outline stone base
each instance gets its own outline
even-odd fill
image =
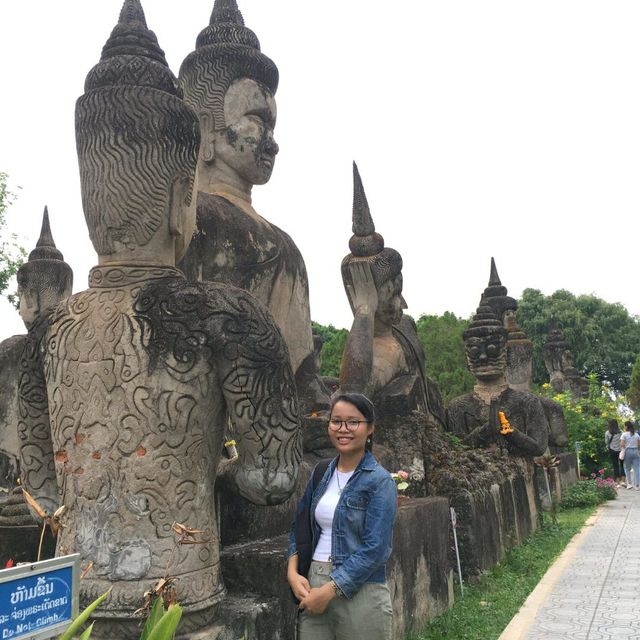
[[[388,580],[394,608],[394,638],[403,639],[408,633],[420,631],[428,620],[447,610],[453,604],[453,578],[449,554],[449,517],[448,500],[444,498],[421,498],[405,501],[399,508],[394,534],[393,552],[388,564]],[[222,551],[222,567],[230,597],[221,605],[220,624],[205,631],[184,636],[184,640],[237,640],[244,636],[245,640],[294,640],[296,611],[286,579],[286,561],[287,535],[273,539],[228,547]],[[256,594],[261,595],[239,598],[236,594]]]

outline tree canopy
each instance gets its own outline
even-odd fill
[[[469,392],[473,388],[474,378],[467,368],[462,334],[469,322],[457,317],[451,312],[447,311],[442,315],[422,315],[417,322],[418,336],[425,350],[426,356],[426,373],[438,385],[446,406],[452,398]]]
[[[594,295],[575,295],[565,290],[559,290],[547,297],[535,289],[525,289],[518,303],[517,317],[520,325],[534,344],[534,382],[540,384],[549,380],[542,356],[542,347],[546,340],[550,328],[557,326],[562,329],[574,355],[575,365],[583,376],[593,371],[602,383],[607,382],[618,392],[625,392],[630,382],[632,368],[640,351],[640,323],[620,303],[609,303]]]
[[[345,329],[337,329],[332,325],[325,326],[316,322],[312,322],[312,329],[314,334],[321,336],[323,343],[321,354],[321,365],[320,374],[324,376],[338,377],[339,375],[342,356],[347,337],[349,332]]]

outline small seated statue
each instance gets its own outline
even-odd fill
[[[517,300],[507,295],[507,289],[502,284],[498,274],[494,258],[491,258],[491,267],[489,283],[482,295],[482,301],[490,306],[507,331],[507,366],[505,374],[507,382],[512,389],[520,391],[529,392],[531,387],[533,364],[533,344],[517,323]],[[558,453],[565,450],[568,442],[568,433],[562,407],[559,403],[544,396],[538,396],[548,422],[549,430],[549,448],[552,453]]]
[[[56,248],[51,232],[47,207],[45,207],[40,235],[35,247],[17,273],[19,305],[19,313],[27,329],[41,316],[47,313],[63,299],[71,295],[73,276],[70,266],[64,261],[62,253]],[[0,342],[0,490],[11,491],[15,486],[19,476],[18,467],[19,450],[18,429],[18,386],[20,359],[27,335],[16,335]],[[4,515],[0,506],[0,516]]]
[[[61,302],[49,319],[35,323],[29,332],[21,377],[21,460],[24,483],[47,512],[65,506],[56,554],[80,553],[83,567],[93,564],[80,589],[84,605],[109,589],[111,594],[95,613],[93,637],[128,640],[140,637],[138,610],[143,604],[143,594],[165,576],[174,576],[176,596],[183,608],[182,633],[188,634],[213,622],[225,590],[220,570],[219,539],[214,488],[217,477],[227,488],[262,506],[284,502],[294,489],[301,451],[295,384],[285,343],[268,310],[247,292],[225,284],[188,282],[175,265],[191,240],[195,219],[194,182],[200,137],[197,115],[183,100],[154,33],[148,29],[139,0],[126,0],[99,62],[88,74],[84,93],[76,103],[76,135],[84,214],[100,263],[89,272],[89,288]],[[237,443],[238,457],[224,459],[225,443],[232,439]],[[185,528],[194,531],[192,544],[178,543]]]
[[[481,303],[473,319],[463,334],[468,367],[477,380],[473,392],[453,399],[448,409],[447,422],[448,430],[470,446],[479,447],[503,446],[514,455],[529,457],[544,455],[548,445],[548,424],[539,398],[530,392],[514,390],[509,386],[505,375],[506,365],[507,332],[489,305]],[[501,429],[500,411],[512,427],[510,431]]]
[[[387,418],[407,417],[414,410],[422,411],[444,427],[445,419],[439,388],[426,376],[424,351],[418,338],[415,323],[402,312],[407,306],[402,294],[402,257],[396,250],[384,246],[384,239],[375,229],[358,169],[354,162],[353,235],[348,243],[351,251],[342,261],[342,278],[354,318],[344,349],[340,374],[340,390],[362,392],[372,397],[382,422]],[[384,438],[384,429],[375,435]],[[395,443],[386,442],[390,447]]]
[[[278,87],[279,73],[275,63],[261,51],[259,41],[254,32],[246,27],[235,0],[216,0],[208,26],[198,35],[195,50],[188,55],[181,66],[179,76],[186,102],[198,113],[202,139],[197,178],[197,223],[194,238],[180,266],[191,280],[227,283],[247,291],[269,308],[282,333],[288,347],[302,409],[305,415],[328,408],[328,396],[315,367],[309,299],[309,286],[305,263],[297,246],[288,234],[263,217],[254,209],[251,198],[253,186],[266,184],[270,179],[279,148],[273,137],[277,113],[274,95]]]

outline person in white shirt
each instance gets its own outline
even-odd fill
[[[621,449],[624,453],[624,466],[626,481],[626,489],[632,489],[631,476],[631,469],[633,469],[633,483],[635,490],[640,490],[640,457],[638,449],[640,442],[640,436],[635,432],[635,428],[632,422],[628,421],[625,424],[626,431],[622,434],[620,441]]]

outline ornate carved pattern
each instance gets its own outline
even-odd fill
[[[244,496],[263,504],[280,501],[291,491],[301,455],[295,389],[286,348],[278,330],[263,308],[248,293],[219,285],[188,285],[175,269],[119,267],[92,271],[93,289],[71,297],[55,313],[46,343],[45,370],[56,471],[68,520],[59,540],[59,552],[78,552],[95,566],[84,582],[83,597],[91,600],[109,584],[114,587],[105,609],[107,615],[129,615],[139,607],[146,585],[168,572],[179,577],[178,597],[188,610],[212,606],[223,596],[213,491],[229,413],[235,428],[242,459],[233,466],[232,479]],[[205,531],[206,544],[176,547],[170,527],[176,521]]]

